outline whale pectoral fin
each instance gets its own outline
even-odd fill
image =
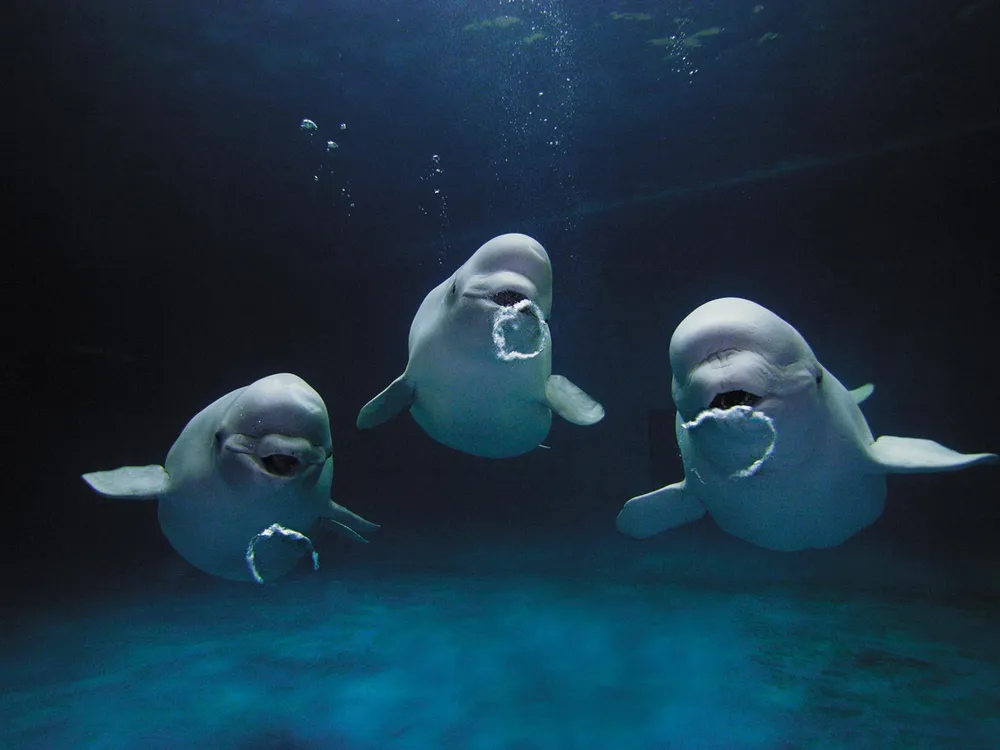
[[[699,519],[707,513],[705,507],[697,496],[686,489],[686,481],[682,481],[652,492],[630,499],[621,510],[616,520],[616,526],[621,533],[640,540]]]
[[[585,426],[592,425],[603,419],[605,412],[603,406],[565,377],[558,375],[550,375],[547,379],[545,389],[546,400],[549,407],[563,418],[572,423]]]
[[[339,522],[331,518],[322,518],[321,521],[324,528],[331,530],[356,542],[367,544],[369,540],[345,524]]]
[[[109,498],[143,500],[152,499],[166,492],[170,485],[169,476],[162,465],[139,466],[126,466],[114,470],[93,472],[81,475],[85,482],[97,492]]]
[[[415,395],[415,388],[412,382],[408,380],[404,374],[397,378],[384,390],[364,406],[359,413],[357,423],[358,429],[370,429],[388,421],[400,413],[409,409],[413,402]]]
[[[333,525],[334,530],[345,534],[356,541],[367,542],[362,533],[370,534],[380,529],[379,525],[365,519],[339,504],[330,501],[322,517]]]
[[[998,456],[992,453],[966,454],[959,453],[931,440],[926,439],[883,436],[878,438],[868,451],[871,458],[878,467],[887,473],[924,473],[957,470],[980,464],[997,462]]]
[[[861,404],[871,396],[874,390],[874,385],[870,383],[867,383],[850,391],[850,394],[856,404]]]

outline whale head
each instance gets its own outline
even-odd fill
[[[808,450],[807,437],[819,400],[824,370],[803,337],[787,322],[755,302],[737,298],[721,298],[702,305],[685,318],[673,333],[669,353],[672,370],[672,394],[680,416],[680,428],[719,473],[732,479],[752,477],[774,454],[780,440],[782,461],[794,462]]]
[[[282,373],[263,378],[246,387],[227,409],[214,436],[219,470],[231,485],[253,484],[277,487],[295,481],[315,481],[332,452],[329,418],[325,404],[317,392],[297,375]]]
[[[552,270],[550,260],[543,246],[534,239],[524,234],[511,233],[495,237],[480,247],[455,273],[448,290],[449,300],[454,305],[492,313],[502,307],[511,307],[527,299],[536,306],[546,319],[552,307]]]
[[[790,324],[760,305],[741,298],[720,298],[698,307],[679,324],[671,339],[669,353],[672,372],[672,393],[676,406],[685,421],[690,421],[706,410],[746,406],[768,413],[781,410],[782,403],[814,395],[823,378],[823,369],[805,340]]]

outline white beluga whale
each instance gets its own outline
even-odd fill
[[[325,403],[316,391],[295,374],[270,375],[220,398],[192,417],[169,451],[164,465],[130,466],[85,474],[82,478],[97,492],[108,497],[126,499],[157,499],[159,524],[174,549],[196,568],[226,579],[242,581],[272,579],[290,571],[308,550],[313,554],[314,566],[319,562],[308,535],[323,521],[363,542],[361,534],[379,527],[331,501],[330,496],[333,468],[329,419]]]
[[[521,455],[537,447],[549,432],[553,411],[574,424],[591,425],[603,419],[604,407],[563,376],[551,374],[551,338],[547,321],[552,306],[552,269],[546,250],[533,238],[517,233],[498,236],[484,244],[453,275],[429,292],[416,313],[409,332],[409,360],[404,373],[361,409],[356,423],[361,430],[374,427],[407,410],[430,437],[447,446],[474,455],[493,458]]]
[[[628,500],[617,519],[617,528],[626,535],[643,539],[710,514],[724,531],[759,546],[782,551],[836,546],[876,520],[883,511],[887,474],[949,471],[998,460],[994,453],[961,454],[930,440],[885,436],[875,440],[858,405],[873,392],[870,384],[850,392],[819,363],[804,338],[787,322],[753,301],[723,297],[700,306],[679,324],[670,342],[669,355],[673,375],[672,394],[677,410],[675,429],[684,468],[685,480]]]

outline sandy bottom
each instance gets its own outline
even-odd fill
[[[766,553],[702,530],[638,545],[616,537],[579,539],[462,539],[431,535],[381,540],[358,554],[330,541],[318,574],[305,564],[288,577],[262,587],[213,580],[169,561],[112,581],[79,576],[76,592],[5,616],[0,654],[0,746],[7,748],[346,748],[520,748],[570,749],[693,748],[995,748],[1000,727],[1000,603],[971,589],[946,569],[897,561],[885,551],[856,545],[806,556]]]

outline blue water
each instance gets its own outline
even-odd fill
[[[890,477],[886,512],[872,526],[836,549],[787,554],[758,549],[724,534],[710,518],[640,543],[617,534],[613,521],[625,500],[683,477],[673,437],[668,344],[673,328],[695,307],[719,295],[744,295],[774,310],[804,334],[822,363],[849,387],[877,384],[864,412],[875,434],[928,437],[965,452],[998,451],[997,358],[1000,133],[997,5],[883,2],[572,2],[568,0],[95,3],[18,3],[9,11],[5,105],[8,320],[5,539],[0,548],[0,748],[582,748],[995,748],[1000,731],[1000,523],[995,466],[942,475]],[[189,418],[223,393],[282,370],[302,375],[327,401],[335,450],[334,500],[383,525],[367,547],[320,535],[320,563],[259,587],[214,580],[185,564],[161,535],[154,503],[119,503],[91,494],[79,475],[119,465],[159,463]],[[551,328],[554,367],[602,402],[608,417],[592,428],[555,421],[544,450],[497,462],[463,455],[432,442],[408,417],[363,434],[354,428],[358,410],[405,367],[407,329],[421,299],[493,235],[528,232],[548,248],[555,275]]]
[[[431,533],[400,535],[336,567],[307,570],[262,588],[227,584],[170,567],[143,566],[114,592],[86,580],[87,598],[49,606],[5,634],[2,712],[9,747],[460,748],[687,748],[994,747],[997,730],[1000,654],[995,634],[1000,610],[967,576],[866,544],[793,558],[719,539],[708,527],[678,531],[669,546],[635,548],[609,533],[602,539],[566,532],[555,543],[545,537],[446,540]]]

